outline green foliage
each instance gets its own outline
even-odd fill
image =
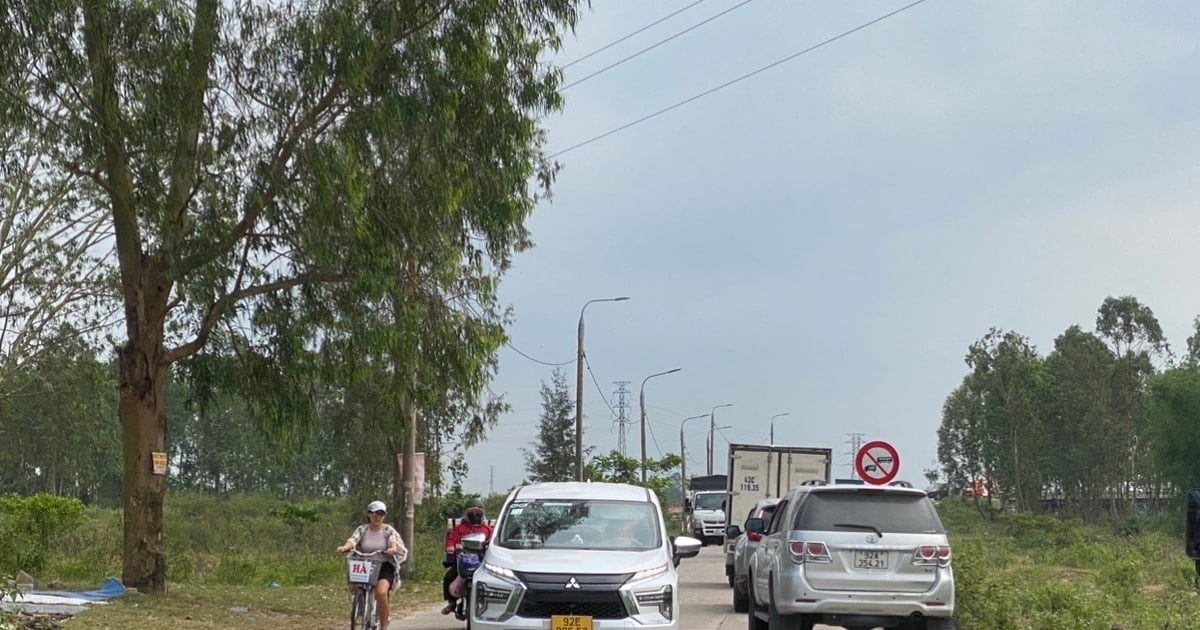
[[[555,369],[550,385],[542,382],[540,392],[542,406],[536,438],[530,442],[531,448],[523,448],[526,470],[532,482],[568,481],[575,479],[575,450],[576,437],[574,407],[566,382],[565,376],[561,369]]]
[[[300,526],[307,524],[316,523],[319,519],[318,509],[312,506],[298,505],[290,503],[268,513],[274,516],[293,526]]]
[[[1056,629],[1104,630],[1119,622],[1130,628],[1170,628],[1181,630],[1200,626],[1200,609],[1196,605],[1193,563],[1182,556],[1178,535],[1149,530],[1163,522],[1146,519],[1140,532],[1122,537],[1105,528],[1085,524],[1079,520],[1030,515],[1000,514],[992,524],[956,499],[941,503],[938,509],[950,533],[956,582],[956,605],[959,627],[1028,630]]]
[[[658,460],[646,459],[646,482],[641,482],[641,460],[621,455],[618,451],[614,450],[607,455],[601,455],[594,458],[585,465],[585,478],[590,480],[637,485],[654,490],[662,506],[668,505],[668,493],[674,485],[678,485],[678,478],[671,475],[679,468],[682,460],[678,455],[670,454]]]
[[[76,499],[69,499],[43,494],[26,497],[12,495],[0,498],[0,570],[15,572],[19,570],[37,571],[43,568],[50,553],[62,544],[60,535],[85,521],[83,504]]]
[[[1043,359],[1021,334],[993,329],[969,347],[965,361],[971,370],[945,401],[938,437],[938,459],[951,484],[962,485],[974,479],[986,479],[993,501],[979,503],[994,518],[997,509],[1031,512],[1051,510],[1080,517],[1089,522],[1111,519],[1128,522],[1140,508],[1159,509],[1168,482],[1181,489],[1200,482],[1190,457],[1200,446],[1195,425],[1200,402],[1200,379],[1190,373],[1197,361],[1155,377],[1156,363],[1170,358],[1168,345],[1153,311],[1130,296],[1107,298],[1098,309],[1095,334],[1072,325],[1054,341],[1054,350]]]

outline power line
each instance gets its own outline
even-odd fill
[[[594,55],[599,53],[640,33],[705,1],[703,0],[696,0],[696,1],[672,13],[649,24],[610,43],[583,56],[560,67],[564,69],[587,59]]]
[[[916,1],[805,49],[764,66],[703,92],[618,127],[549,155],[548,158],[554,158],[602,139],[678,108],[763,72],[774,67],[822,47],[898,14],[925,2],[927,0],[916,0]]]
[[[719,18],[747,4],[754,0],[744,0],[738,4],[654,44],[587,75],[577,80],[560,87],[560,91],[565,90],[571,87],[579,84],[635,58],[668,42]]]
[[[616,412],[604,395],[604,393],[599,384],[590,365],[590,363],[584,354],[584,362],[590,376],[601,398],[614,416]]]
[[[517,353],[521,356],[536,363],[544,365],[557,367],[574,363],[578,359],[572,359],[568,361],[556,363],[543,361],[533,357],[523,352],[506,341],[504,345]]]

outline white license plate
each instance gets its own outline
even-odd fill
[[[855,551],[855,568],[862,569],[887,569],[888,555],[886,551]]]

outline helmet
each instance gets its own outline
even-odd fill
[[[385,504],[381,501],[376,500],[369,503],[367,507],[367,512],[383,511],[386,512],[387,508]]]
[[[466,502],[464,510],[476,509],[483,510],[484,508],[483,502],[477,497],[472,497]]]

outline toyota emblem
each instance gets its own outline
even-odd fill
[[[875,535],[873,534],[869,534],[866,538],[866,542],[872,544],[878,542],[879,538]]]

